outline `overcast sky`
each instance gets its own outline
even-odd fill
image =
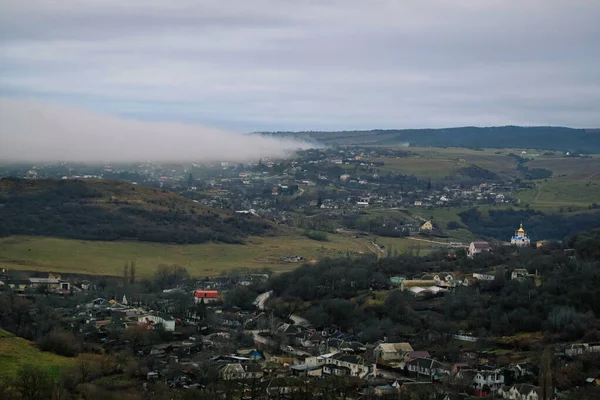
[[[147,121],[195,122],[233,131],[276,130],[436,127],[471,125],[537,124],[582,127],[600,127],[600,0],[275,0],[91,0],[83,1],[1,0],[0,5],[0,96],[24,97]]]

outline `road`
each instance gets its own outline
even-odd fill
[[[425,242],[432,243],[440,245],[442,245],[450,247],[462,247],[467,248],[468,246],[464,244],[460,243],[460,246],[457,245],[459,244],[455,244],[451,245],[451,243],[447,242],[434,241],[432,240],[417,238],[412,237],[408,237],[408,239],[412,240]]]
[[[259,310],[265,310],[265,305],[267,300],[269,299],[273,292],[272,291],[268,291],[257,296],[253,303],[255,305],[256,305]]]

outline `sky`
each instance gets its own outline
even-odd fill
[[[0,96],[7,99],[29,99],[21,103],[64,107],[117,117],[153,122],[199,124],[233,132],[284,130],[326,130],[507,125],[558,125],[574,127],[600,127],[600,0],[176,0],[88,0],[84,1],[4,0],[0,3]]]

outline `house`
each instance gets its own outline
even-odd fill
[[[574,343],[570,344],[565,347],[565,354],[571,357],[583,354],[589,352],[600,352],[600,342],[595,342],[591,343]]]
[[[406,359],[408,353],[415,351],[409,343],[403,342],[405,343],[382,343],[375,347],[374,351],[374,355],[377,360],[381,359],[385,361],[396,360],[401,360]]]
[[[194,293],[194,302],[197,304],[201,302],[208,303],[220,300],[219,292],[215,290],[196,290]]]
[[[488,242],[482,241],[478,241],[480,242],[471,242],[468,249],[468,257],[473,257],[477,254],[478,254],[491,251],[491,248]]]
[[[483,371],[473,370],[461,370],[454,375],[456,379],[469,383],[470,387],[483,394],[484,393],[495,392],[504,386],[504,376],[500,370]]]
[[[332,365],[325,365],[322,370],[324,375],[345,376],[349,376],[350,374],[350,368],[344,366]]]
[[[6,284],[12,289],[17,292],[22,293],[24,293],[26,289],[30,288],[31,282],[27,279],[10,279],[12,280],[7,280]]]
[[[511,279],[514,280],[522,280],[528,277],[529,275],[528,271],[525,269],[514,269],[511,274]]]
[[[433,226],[431,222],[432,221],[426,221],[420,228],[421,231],[425,231],[429,232],[433,230]]]
[[[291,371],[292,371],[292,375],[296,376],[317,377],[322,376],[323,372],[323,366],[313,366],[305,364],[300,364],[298,365],[294,365],[290,367]]]
[[[596,378],[590,377],[585,380],[586,384],[594,386],[600,387],[600,378]]]
[[[527,384],[517,384],[509,387],[503,386],[498,391],[498,395],[502,396],[503,399],[514,400],[539,400],[539,387],[533,385]]]
[[[49,273],[47,278],[29,278],[30,286],[34,289],[42,287],[47,287],[48,292],[55,293],[60,293],[64,294],[69,292],[71,287],[69,282],[62,280],[60,275]]]
[[[308,370],[315,369],[318,367],[322,367],[323,374],[328,375],[343,375],[354,376],[363,378],[369,374],[371,370],[369,365],[362,356],[350,355],[342,353],[329,353],[319,356],[306,358],[305,363],[297,367],[301,370]]]
[[[227,381],[232,380],[261,379],[263,377],[263,373],[258,365],[252,364],[247,364],[243,365],[239,363],[230,363],[222,367],[219,371],[219,377],[222,379]]]
[[[440,381],[444,375],[449,375],[451,370],[450,366],[446,364],[433,359],[427,358],[418,358],[408,361],[406,364],[406,369],[410,372],[414,373],[415,375],[419,375],[429,377],[431,380]]]
[[[517,363],[517,364],[509,368],[513,374],[515,378],[523,377],[528,376],[533,376],[535,375],[534,371],[534,367],[532,364],[526,363]]]
[[[477,279],[478,280],[492,281],[495,280],[495,275],[478,273],[473,273],[473,278]]]
[[[146,315],[138,317],[138,323],[145,324],[149,328],[154,326],[160,323],[166,331],[175,331],[175,320],[173,317],[165,315]]]

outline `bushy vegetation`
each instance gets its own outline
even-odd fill
[[[291,272],[275,276],[268,283],[268,288],[274,291],[280,301],[305,305],[304,316],[318,328],[336,326],[366,341],[378,340],[386,337],[390,340],[406,339],[416,332],[431,338],[448,336],[460,329],[475,332],[479,335],[510,335],[520,332],[544,331],[566,340],[579,340],[588,332],[600,329],[600,255],[596,249],[600,248],[600,229],[573,237],[571,244],[577,250],[578,260],[568,257],[559,243],[539,249],[524,249],[516,256],[509,247],[497,248],[495,252],[468,259],[463,252],[459,252],[457,259],[449,261],[440,254],[433,254],[423,257],[402,256],[379,259],[368,257],[356,259],[324,260],[314,266],[307,265]],[[438,271],[463,272],[486,271],[495,266],[495,280],[465,287],[458,287],[453,293],[448,293],[442,302],[433,297],[420,301],[407,291],[392,290],[381,302],[376,300],[377,290],[389,287],[389,277],[394,275],[413,276]],[[510,280],[510,272],[516,268],[526,268],[532,275],[539,274],[541,280],[529,279],[524,281]]]
[[[518,163],[517,168],[523,175],[527,179],[533,180],[538,179],[544,179],[552,177],[552,171],[544,168],[529,168],[523,164],[530,160],[512,153],[508,155],[516,159]]]
[[[533,239],[563,240],[582,230],[588,230],[600,226],[600,213],[590,213],[565,216],[558,214],[546,214],[542,212],[528,209],[520,210],[511,209],[489,210],[487,217],[476,208],[472,208],[459,214],[463,223],[477,236],[505,240],[509,238],[519,224],[523,223],[529,234]]]
[[[486,180],[494,181],[500,179],[498,175],[484,168],[482,168],[476,165],[471,165],[461,169],[460,172],[462,175],[467,176],[471,178],[476,178]]]
[[[241,243],[245,236],[262,234],[271,227],[267,222],[249,216],[220,214],[208,209],[196,208],[173,194],[159,195],[130,201],[121,193],[125,184],[131,191],[155,189],[137,187],[121,182],[115,183],[111,189],[110,182],[95,183],[90,181],[28,181],[16,179],[1,179],[0,184],[0,237],[18,234],[52,236],[88,240],[112,240],[129,239],[156,242],[179,243],[202,243],[206,242]]]
[[[325,242],[326,241],[328,241],[328,236],[326,232],[318,231],[305,231],[305,236],[313,240]]]

